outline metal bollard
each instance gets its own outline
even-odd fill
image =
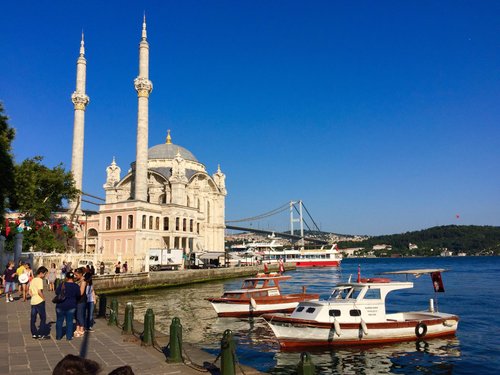
[[[228,329],[224,331],[222,340],[221,341],[221,375],[236,375],[236,366],[235,349],[236,349],[234,341],[233,334],[231,330]]]
[[[122,334],[133,334],[133,327],[134,309],[132,303],[133,302],[127,302],[125,309],[124,322],[122,330]]]
[[[118,300],[117,302],[116,298],[112,298],[110,306],[110,313],[108,323],[108,325],[112,326],[110,325],[118,326],[118,321],[117,317],[118,311]]]
[[[170,329],[170,336],[169,345],[170,351],[169,356],[167,360],[168,362],[175,363],[182,362],[182,326],[178,317],[174,317],[171,324]]]
[[[98,318],[105,318],[106,314],[107,303],[107,299],[105,295],[99,295],[99,303]]]
[[[300,362],[298,363],[297,374],[300,375],[314,375],[315,373],[315,367],[311,359],[310,353],[304,352],[302,354],[301,352]]]
[[[152,309],[148,308],[145,314],[144,319],[144,332],[142,336],[142,341],[141,345],[145,346],[149,346],[153,345],[154,341],[154,336],[155,316]]]

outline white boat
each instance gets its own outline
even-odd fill
[[[434,307],[434,300],[430,300],[428,310],[391,313],[386,313],[385,298],[391,291],[413,288],[413,282],[403,281],[392,281],[386,278],[361,279],[359,273],[357,281],[337,284],[328,300],[301,302],[291,314],[267,314],[263,315],[278,340],[281,347],[287,349],[322,346],[379,344],[417,340],[455,335],[458,325],[458,316],[437,311]],[[426,269],[390,272],[387,274],[399,274],[414,275],[431,274],[436,292],[444,291],[441,278],[442,269]]]
[[[276,263],[282,260],[285,262],[294,262],[298,268],[305,267],[340,267],[343,255],[338,251],[336,243],[328,248],[324,247],[312,249],[286,249],[267,251],[262,254],[262,261],[265,263]]]
[[[245,279],[241,288],[242,289],[227,291],[221,297],[215,298],[206,298],[212,305],[219,317],[240,317],[257,316],[265,313],[280,312],[291,312],[301,301],[308,301],[319,300],[319,294],[307,294],[304,287],[302,293],[296,294],[281,294],[280,281],[289,280],[292,276],[283,276],[277,273],[272,274],[257,274],[257,276]]]

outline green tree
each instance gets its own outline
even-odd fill
[[[15,166],[15,174],[14,183],[15,189],[11,190],[10,203],[10,209],[19,211],[27,218],[34,220],[49,220],[51,213],[62,210],[63,200],[68,200],[75,199],[78,195],[78,191],[75,187],[73,178],[71,172],[66,172],[61,164],[51,169],[43,165],[41,155],[36,157],[24,160],[21,164]]]
[[[4,215],[7,204],[6,200],[8,199],[9,193],[13,188],[14,184],[14,165],[11,150],[11,145],[15,135],[15,130],[8,125],[8,118],[4,113],[3,105],[0,101],[0,172],[1,176],[0,181],[0,219],[2,224],[4,221]]]

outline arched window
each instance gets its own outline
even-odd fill
[[[122,216],[117,216],[116,229],[118,230],[122,229]]]
[[[109,217],[106,217],[105,222],[105,228],[106,230],[110,230],[111,228],[111,217],[107,216]]]
[[[149,218],[149,229],[152,230],[153,228],[153,218],[151,215]]]
[[[128,229],[132,229],[133,227],[133,215],[128,215]]]
[[[98,235],[98,233],[96,229],[92,228],[91,227],[88,231],[87,236],[90,237],[97,237]]]
[[[147,218],[146,220],[146,215],[143,215],[142,218],[142,229],[146,229],[146,222]]]
[[[187,229],[187,220],[185,217],[183,220],[183,231],[186,231]]]
[[[159,230],[160,222],[160,218],[158,217],[156,217],[155,224],[155,230]]]
[[[176,219],[176,231],[179,231],[180,223],[180,219],[178,216]]]
[[[200,234],[200,223],[197,223],[197,234]]]
[[[193,232],[193,227],[194,221],[192,218],[190,221],[190,232]]]
[[[164,231],[168,231],[169,229],[169,219],[168,217],[164,217],[163,220],[163,229]]]

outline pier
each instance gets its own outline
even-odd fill
[[[134,292],[142,290],[179,286],[197,283],[228,279],[233,278],[241,278],[254,275],[259,272],[263,272],[263,266],[245,266],[243,267],[232,267],[222,268],[169,271],[148,272],[104,275],[96,275],[93,280],[96,293],[115,294]],[[285,268],[287,270],[295,269],[295,263],[286,263]],[[269,267],[271,271],[277,271],[278,266],[274,264]]]

